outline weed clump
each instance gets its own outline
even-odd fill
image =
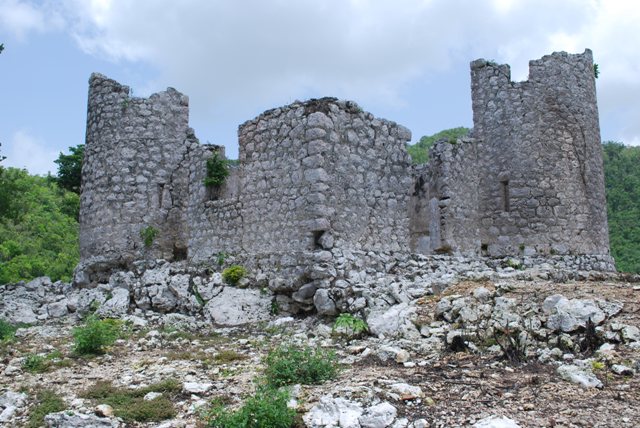
[[[231,350],[222,350],[214,356],[214,361],[219,364],[228,363],[235,361],[243,360],[247,358],[246,356],[235,351]]]
[[[287,403],[289,396],[287,392],[283,390],[272,389],[264,387],[259,387],[257,393],[246,400],[243,406],[233,412],[226,409],[221,401],[214,401],[213,405],[208,414],[208,418],[207,426],[211,428],[288,428],[293,427],[296,413],[295,410],[288,408]]]
[[[158,234],[158,230],[152,226],[147,226],[140,231],[140,237],[142,238],[145,248],[150,248]]]
[[[172,401],[164,395],[177,394],[181,389],[181,385],[176,379],[168,379],[144,388],[136,389],[118,388],[113,386],[110,382],[104,381],[100,381],[90,388],[82,393],[82,397],[98,401],[113,407],[115,416],[122,418],[126,422],[156,422],[173,418],[177,413]],[[164,394],[152,400],[145,400],[144,396],[150,392],[158,392]]]
[[[73,330],[74,344],[74,351],[81,355],[94,354],[94,355],[103,353],[106,347],[114,343],[119,338],[122,333],[123,322],[121,320],[109,319],[101,320],[92,315],[87,318],[84,326],[78,327]]]
[[[344,335],[352,337],[356,337],[360,336],[368,331],[368,327],[367,323],[363,320],[352,315],[347,313],[343,313],[338,316],[335,321],[332,328],[332,332],[340,335]]]
[[[61,397],[51,390],[42,390],[37,392],[36,397],[37,402],[34,408],[30,411],[28,421],[26,427],[29,428],[38,428],[44,425],[44,417],[49,414],[62,411],[66,409],[65,403]]]
[[[22,368],[29,372],[34,373],[42,373],[47,371],[49,367],[50,362],[45,357],[35,354],[28,354],[22,364]]]
[[[16,332],[18,327],[4,320],[0,320],[0,341],[8,341],[12,340],[15,336],[15,332]]]
[[[228,284],[233,285],[237,285],[239,281],[247,275],[247,270],[243,266],[237,265],[233,265],[223,270],[222,275],[224,281]]]
[[[297,384],[318,384],[333,378],[337,375],[337,358],[333,352],[307,347],[302,348],[294,346],[280,346],[268,354],[266,358],[266,366],[265,373],[267,386],[276,387]]]

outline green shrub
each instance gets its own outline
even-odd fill
[[[325,351],[308,347],[303,348],[294,346],[280,346],[268,354],[266,358],[266,368],[265,370],[266,382],[270,387],[278,387],[296,384],[318,384],[333,378],[337,375],[337,359],[333,352]]]
[[[22,364],[23,369],[29,372],[34,373],[42,373],[47,371],[50,365],[50,361],[46,358],[42,356],[35,354],[29,354],[25,359]]]
[[[37,392],[36,397],[37,402],[35,406],[29,413],[29,418],[26,427],[29,428],[38,428],[44,425],[44,418],[47,414],[63,411],[66,407],[63,399],[54,392],[49,390],[42,390]]]
[[[230,172],[229,171],[228,162],[224,159],[220,157],[218,153],[214,153],[211,158],[207,159],[206,165],[207,173],[204,182],[205,186],[210,187],[219,187],[224,183]]]
[[[166,395],[176,394],[181,391],[181,383],[174,379],[168,379],[144,388],[135,389],[118,388],[106,381],[100,381],[82,393],[82,397],[94,400],[96,402],[107,404],[113,407],[115,416],[122,418],[126,422],[155,422],[173,418],[177,413],[174,405]],[[164,394],[152,400],[144,400],[144,396],[150,392],[157,392]]]
[[[0,341],[7,341],[11,340],[15,337],[15,333],[18,327],[11,324],[4,320],[0,320]]]
[[[231,285],[236,285],[241,279],[247,275],[247,270],[243,266],[237,265],[233,265],[223,270],[222,274],[223,280],[227,283]]]
[[[211,428],[291,428],[294,424],[296,414],[294,410],[287,407],[287,402],[289,398],[287,391],[260,387],[255,395],[247,399],[241,408],[235,411],[229,411],[225,409],[223,404],[219,401],[214,402],[212,408],[209,412],[207,426]]]
[[[114,343],[121,335],[123,323],[121,320],[109,319],[101,320],[92,315],[86,319],[84,326],[73,329],[74,345],[74,351],[79,354],[99,354],[104,352],[104,348]]]
[[[335,321],[332,329],[334,333],[343,334],[350,336],[358,336],[368,331],[368,326],[365,321],[352,315],[347,313],[344,313],[339,315]]]
[[[142,229],[140,232],[140,236],[143,240],[144,245],[146,248],[150,248],[158,234],[158,230],[152,226],[146,226],[148,227]]]

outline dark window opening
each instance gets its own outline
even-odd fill
[[[158,205],[161,209],[163,201],[163,196],[165,185],[165,183],[158,183]]]
[[[187,259],[188,253],[188,248],[175,245],[173,247],[173,260],[176,261],[182,261]]]
[[[315,250],[319,250],[323,249],[323,247],[321,243],[321,240],[325,232],[325,230],[319,230],[317,231],[313,231],[313,249]]]
[[[422,194],[423,192],[423,187],[425,183],[424,179],[422,176],[418,176],[420,177],[415,181],[414,187],[413,196],[418,196]]]
[[[206,189],[206,199],[209,201],[215,201],[220,199],[221,194],[221,190],[220,186],[207,186]]]
[[[502,186],[502,191],[503,207],[503,211],[508,212],[510,211],[510,205],[509,186],[509,182],[508,180],[504,180],[501,182]]]

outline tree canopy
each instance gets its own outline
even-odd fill
[[[13,168],[6,168],[0,178],[0,284],[22,280],[27,280],[40,276],[49,276],[53,280],[69,280],[79,259],[77,214],[79,209],[79,198],[77,194],[59,188],[56,183],[46,177],[34,176],[30,175],[24,170]]]
[[[617,268],[621,271],[640,273],[640,147],[626,146],[620,143],[608,141],[603,144],[603,153],[608,214],[610,242],[611,252],[616,261]]]
[[[69,147],[70,154],[66,154],[60,153],[58,159],[54,161],[58,166],[58,171],[57,176],[55,179],[60,187],[69,191],[79,194],[81,186],[81,172],[84,153],[84,145],[82,144],[73,147]]]
[[[411,156],[414,164],[420,164],[427,163],[429,159],[429,149],[436,142],[445,139],[447,140],[460,138],[465,136],[469,133],[470,129],[465,127],[458,127],[444,130],[429,136],[423,136],[416,144],[407,146],[407,150]]]

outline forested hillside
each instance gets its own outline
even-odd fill
[[[617,270],[640,273],[640,147],[632,147],[614,142],[607,142],[602,145],[605,169],[605,183],[606,187],[611,250],[616,262]]]
[[[78,221],[79,199],[77,194],[59,188],[52,178],[33,176],[23,170],[12,168],[6,168],[0,171],[0,284],[46,275],[55,280],[69,280],[73,270],[79,259],[78,240]]]
[[[460,138],[465,136],[469,133],[470,129],[465,127],[458,127],[456,128],[446,129],[435,134],[421,137],[419,141],[413,145],[408,145],[407,150],[411,156],[414,163],[419,164],[426,163],[428,160],[428,152],[430,147],[437,141],[445,139],[447,140]]]

